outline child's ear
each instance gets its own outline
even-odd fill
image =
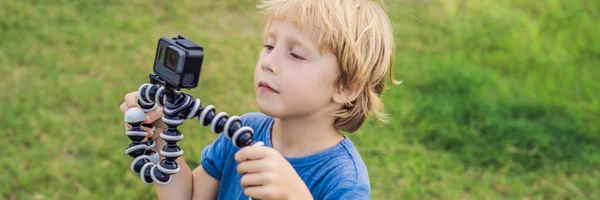
[[[340,86],[336,87],[333,96],[333,101],[340,104],[349,105],[357,99],[359,95],[362,91],[362,88],[357,85],[359,84],[354,84],[352,85]]]

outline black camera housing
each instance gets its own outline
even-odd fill
[[[171,39],[163,37],[159,39],[155,56],[153,72],[157,75],[164,81],[172,87],[189,89],[197,87],[199,80],[204,55],[203,51],[203,47],[191,41],[180,35]]]

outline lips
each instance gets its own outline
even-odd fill
[[[278,91],[274,89],[268,84],[266,82],[260,81],[258,86],[259,88],[259,89],[271,92],[278,93],[279,93]]]

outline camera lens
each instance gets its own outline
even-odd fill
[[[173,66],[177,66],[178,59],[178,55],[177,52],[171,52],[171,54],[169,56],[169,65]]]
[[[165,58],[165,67],[174,72],[176,72],[178,64],[179,56],[178,52],[170,48],[168,48],[167,51]]]

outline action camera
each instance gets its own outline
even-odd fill
[[[159,39],[156,52],[156,56],[154,62],[154,73],[160,77],[164,81],[173,87],[190,89],[196,87],[199,81],[203,58],[203,47],[191,41],[180,35],[171,39],[163,37]]]

